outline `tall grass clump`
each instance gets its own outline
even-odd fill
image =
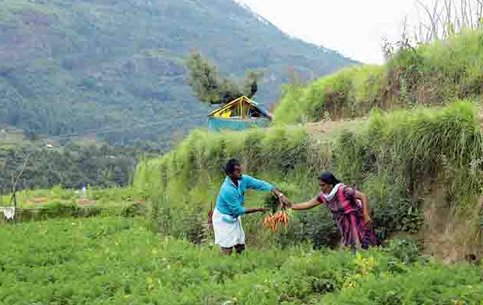
[[[386,73],[384,67],[367,65],[368,66],[357,66],[344,69],[335,74],[317,80],[305,87],[299,86],[288,86],[284,92],[283,97],[275,112],[274,124],[277,125],[297,123],[303,123],[309,121],[317,121],[328,116],[333,119],[344,117],[357,117],[374,107],[381,107],[380,101],[382,100],[382,81]]]
[[[334,74],[315,81],[305,86],[289,86],[284,90],[282,99],[275,111],[274,125],[278,125],[318,121],[328,117],[334,119],[360,117],[367,115],[374,108],[388,109],[401,108],[408,108],[418,105],[442,105],[458,99],[481,99],[483,85],[483,29],[472,31],[464,31],[460,34],[452,36],[445,40],[437,41],[427,45],[422,45],[416,48],[410,47],[403,48],[384,65],[380,66],[365,65],[344,69]]]
[[[229,158],[237,158],[245,165],[248,173],[275,180],[306,166],[308,137],[305,128],[293,128],[255,129],[245,132],[233,132],[211,133],[198,130],[193,132],[177,148],[160,159],[142,161],[138,168],[134,182],[134,187],[147,190],[155,187],[162,191],[169,201],[175,199],[177,207],[180,202],[199,203],[205,203],[213,200],[224,175],[222,168]]]

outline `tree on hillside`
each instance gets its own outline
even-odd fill
[[[248,71],[246,74],[245,79],[238,81],[221,76],[216,66],[212,64],[199,53],[194,51],[187,60],[187,66],[190,72],[189,75],[189,83],[198,99],[202,102],[212,104],[224,104],[244,95],[251,99],[255,95],[258,89],[258,80],[262,77],[262,73],[255,71]]]

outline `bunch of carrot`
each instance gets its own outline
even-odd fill
[[[264,218],[263,225],[268,229],[272,230],[274,232],[278,230],[279,224],[283,224],[286,228],[288,226],[289,218],[288,214],[286,210],[281,210],[283,211],[279,211],[272,215],[268,215]]]

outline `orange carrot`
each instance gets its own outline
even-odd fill
[[[273,231],[274,232],[276,232],[279,226],[279,225],[283,224],[286,227],[288,227],[289,219],[288,213],[284,210],[280,211],[279,211],[272,215],[268,215],[264,218],[263,223],[264,227]]]

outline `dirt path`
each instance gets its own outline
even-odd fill
[[[307,127],[309,134],[328,134],[337,129],[342,129],[351,126],[366,119],[364,118],[360,118],[355,120],[349,120],[327,121],[322,121],[310,123],[307,123]],[[481,107],[478,115],[480,123],[480,128],[483,132],[483,107]]]
[[[313,134],[314,133],[329,133],[335,128],[339,128],[343,126],[344,125],[344,121],[328,121],[326,122],[322,122],[308,123],[307,126],[309,133]]]
[[[353,130],[355,125],[356,126],[367,118],[360,118],[353,120],[346,120],[328,121],[324,121],[309,123],[307,123],[307,129],[309,134],[317,136],[319,135],[330,134],[337,130],[349,129]]]
[[[339,120],[337,121],[325,121],[310,123],[307,124],[307,127],[309,134],[328,134],[334,131],[335,130],[339,130],[353,125],[361,121],[359,120]]]

